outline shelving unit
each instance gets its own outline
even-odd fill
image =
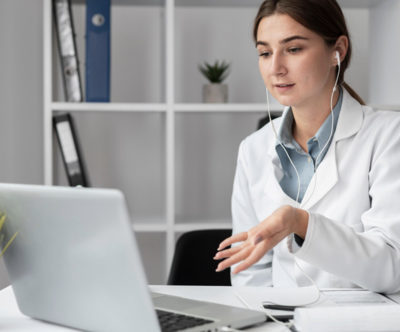
[[[191,230],[215,228],[230,228],[230,196],[236,162],[237,149],[241,140],[256,129],[258,119],[265,115],[266,108],[263,83],[258,72],[258,61],[251,37],[252,20],[261,0],[113,0],[112,5],[112,103],[64,103],[52,18],[52,0],[44,0],[44,172],[46,185],[66,185],[59,154],[53,140],[51,118],[55,112],[70,112],[74,114],[93,185],[120,189],[125,193],[148,276],[150,283],[165,283],[172,258],[177,235]],[[344,9],[355,44],[353,63],[345,79],[367,101],[386,109],[400,109],[399,80],[392,72],[400,73],[400,65],[397,61],[400,51],[390,43],[382,44],[388,35],[394,36],[399,24],[396,19],[387,21],[386,14],[397,18],[400,13],[400,5],[383,0],[344,0],[339,2]],[[234,61],[234,69],[228,79],[231,103],[225,104],[201,104],[201,86],[205,81],[198,72],[197,64],[202,61],[211,61],[219,57]],[[78,54],[81,61],[81,73],[84,87],[84,0],[73,0],[75,25],[78,36]],[[149,261],[156,256],[165,261],[156,272]],[[272,101],[271,110],[279,115],[284,107]],[[152,237],[157,241],[159,253],[154,253],[150,244]],[[382,53],[390,52],[392,59],[382,59]],[[383,78],[388,85],[382,86]]]

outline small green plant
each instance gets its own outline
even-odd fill
[[[20,231],[17,231],[4,247],[2,251],[1,249],[0,255],[0,259],[1,258],[7,249],[15,238],[19,232]],[[0,218],[0,231],[1,231],[3,226],[6,219],[6,215],[7,214],[3,213]],[[0,233],[0,245],[1,245],[4,238],[4,233]]]
[[[226,79],[230,72],[226,71],[230,68],[231,64],[227,64],[224,60],[220,65],[218,61],[218,59],[213,66],[206,62],[205,61],[204,66],[199,65],[199,69],[208,80],[212,83],[221,83]]]

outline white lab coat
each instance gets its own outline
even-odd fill
[[[309,200],[315,179],[315,173],[302,201],[308,201],[303,208],[309,212],[309,223],[304,244],[295,254],[298,264],[319,286],[328,288],[361,287],[384,293],[393,293],[400,290],[400,113],[375,109],[361,105],[343,88],[343,102],[336,130],[331,144],[318,169],[315,191]],[[274,146],[276,142],[270,123],[244,140],[240,145],[232,199],[233,234],[249,230],[267,217],[279,207],[285,205],[295,206],[295,201],[285,194],[278,183],[284,175]],[[237,286],[261,286],[292,287],[311,285],[310,281],[294,265],[291,254],[291,236],[282,241],[251,268],[232,277],[232,285]],[[281,122],[279,118],[274,121],[277,131]]]

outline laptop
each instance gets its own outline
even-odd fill
[[[185,331],[190,332],[215,332],[225,325],[234,328],[241,328],[266,321],[266,315],[261,312],[160,294],[150,293],[123,194],[117,190],[4,184],[0,184],[0,220],[5,216],[4,224],[1,231],[4,236],[1,243],[2,249],[17,231],[19,232],[3,256],[19,308],[23,314],[38,319],[87,331],[100,332],[130,332],[134,331],[163,332]]]

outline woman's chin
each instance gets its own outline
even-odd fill
[[[275,97],[274,95],[274,97],[278,102],[280,104],[286,107],[287,106],[291,106],[293,105],[293,101],[292,99],[294,98],[289,98],[285,96],[277,96]]]

